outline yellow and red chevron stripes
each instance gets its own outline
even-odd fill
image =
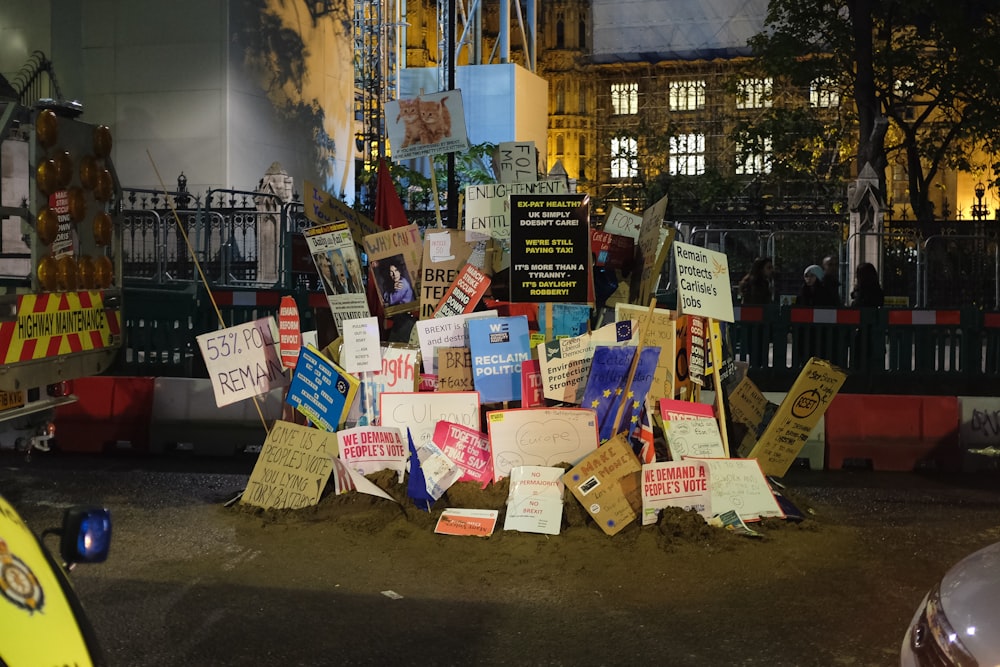
[[[31,294],[19,295],[16,317],[13,321],[0,322],[0,363],[5,364],[52,357],[115,346],[121,342],[121,315],[119,310],[105,309],[101,291],[80,291],[78,292]]]

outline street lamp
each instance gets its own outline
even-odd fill
[[[977,199],[977,203],[973,205],[973,218],[977,220],[982,220],[986,218],[986,208],[982,201],[986,190],[985,185],[980,180],[974,187],[974,193]]]

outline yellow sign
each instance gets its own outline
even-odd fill
[[[121,343],[121,315],[118,310],[105,310],[101,291],[82,291],[61,293],[25,294],[18,299],[16,319],[0,323],[0,335],[2,363],[13,363],[111,347]]]
[[[364,236],[384,231],[376,225],[370,218],[351,208],[337,198],[317,187],[309,181],[304,182],[304,193],[305,197],[304,206],[306,217],[316,225],[321,225],[342,220],[346,221],[351,230],[355,243],[360,244]]]

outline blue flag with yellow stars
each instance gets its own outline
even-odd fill
[[[581,407],[595,409],[599,430],[599,438],[602,443],[614,435],[615,421],[622,401],[627,401],[624,409],[623,423],[629,433],[639,426],[641,411],[651,385],[660,350],[659,346],[643,348],[631,386],[626,390],[630,367],[637,348],[633,346],[619,347],[597,346],[594,355]]]

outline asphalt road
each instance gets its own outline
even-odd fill
[[[780,533],[763,545],[716,548],[682,544],[653,553],[640,550],[646,532],[595,541],[586,553],[586,566],[570,573],[560,538],[531,535],[490,544],[472,537],[416,542],[415,532],[396,527],[375,544],[360,531],[321,521],[287,522],[225,509],[222,504],[246,485],[251,459],[117,459],[0,455],[0,490],[37,530],[58,524],[64,508],[76,503],[98,503],[111,507],[115,524],[111,558],[105,564],[78,566],[71,575],[113,666],[232,665],[461,665],[479,664],[572,665],[892,665],[908,619],[927,588],[960,556],[1000,538],[1000,485],[995,474],[936,476],[928,474],[792,471],[784,481],[824,515],[819,529]],[[522,573],[510,581],[496,579],[507,565]],[[464,559],[477,563],[472,574],[458,568]],[[386,596],[385,590],[403,591],[401,600]],[[491,550],[497,560],[496,573],[488,566]]]

